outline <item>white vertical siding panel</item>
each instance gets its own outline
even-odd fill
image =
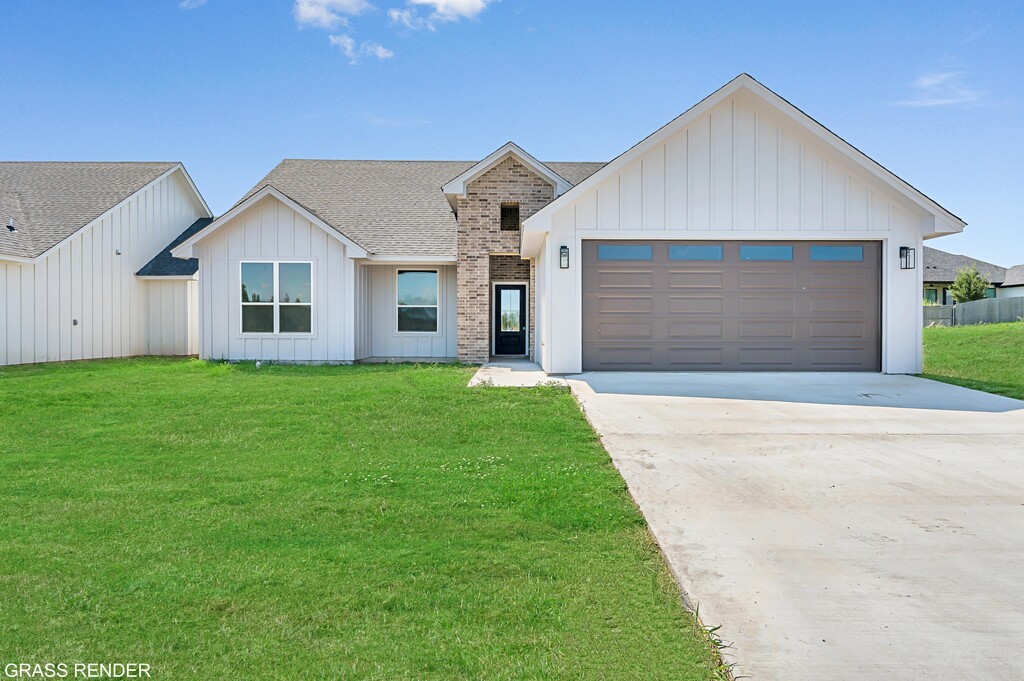
[[[76,235],[69,243],[71,311],[72,322],[71,331],[71,359],[78,360],[83,359],[83,325],[85,321],[82,314],[82,281],[83,277],[82,266],[82,246],[81,235]],[[78,324],[73,323],[77,320]]]
[[[712,110],[710,117],[711,135],[711,152],[710,156],[711,170],[711,210],[710,223],[712,229],[733,229],[733,115],[732,100]]]
[[[91,246],[92,251],[90,256],[92,274],[91,297],[91,318],[89,329],[92,337],[91,344],[93,357],[103,357],[103,337],[104,333],[103,318],[106,297],[103,285],[103,233],[101,227],[95,227],[90,230]]]
[[[642,188],[643,176],[642,159],[629,164],[622,172],[621,177],[620,190],[621,194],[620,201],[620,229],[641,229],[643,224],[642,219],[643,204],[642,199]]]
[[[59,337],[59,349],[58,356],[61,361],[66,361],[72,359],[72,301],[71,252],[70,248],[63,248],[58,251],[57,265],[58,283],[57,287],[59,315],[58,319]]]
[[[598,197],[597,192],[592,190],[581,197],[578,204],[576,217],[577,223],[577,229],[596,229],[598,225]]]
[[[848,184],[848,224],[848,229],[855,230],[864,230],[869,228],[869,199],[867,186],[857,178],[850,176]]]
[[[82,346],[82,357],[87,358],[95,358],[97,355],[94,349],[95,304],[96,298],[93,291],[94,273],[95,267],[93,257],[93,229],[82,232],[80,253],[82,270],[81,293],[81,329],[80,334]]]
[[[750,230],[756,227],[758,152],[756,129],[757,123],[753,107],[747,101],[737,101],[734,109],[733,126],[733,228],[743,230]]]
[[[869,214],[868,219],[869,229],[874,230],[888,230],[890,226],[890,204],[874,190],[869,190],[868,195]]]
[[[787,230],[793,230],[800,229],[801,207],[801,144],[798,138],[784,130],[781,137],[780,192],[780,229]]]
[[[666,227],[670,229],[687,229],[687,223],[687,138],[685,132],[678,134],[669,139],[665,147],[666,155],[666,167],[665,190],[667,195],[666,200]]]
[[[807,230],[814,230],[819,231],[823,229],[824,193],[823,172],[824,159],[813,146],[803,145],[802,150],[802,181],[801,228]]]
[[[642,219],[643,229],[661,230],[665,229],[666,198],[665,183],[665,148],[662,144],[645,156],[642,162],[642,185],[640,189],[643,198],[642,213]]]
[[[695,121],[689,129],[688,150],[688,171],[687,175],[689,182],[688,200],[689,216],[689,230],[706,230],[711,228],[711,125],[709,116],[703,116]]]
[[[598,229],[619,229],[619,177],[616,175],[601,183],[597,188],[598,208]]]
[[[344,275],[345,259],[344,248],[337,240],[324,235],[327,258],[326,259],[327,269],[326,276],[321,278],[324,295],[322,300],[331,304],[320,307],[327,310],[328,318],[325,326],[328,340],[327,351],[329,355],[322,356],[318,359],[345,358],[344,320],[346,312],[343,304],[349,297],[345,287]],[[322,230],[318,230],[322,234]]]
[[[198,355],[200,351],[199,330],[199,313],[200,309],[199,298],[199,282],[192,280],[187,283],[187,288],[188,304],[187,308],[188,320],[188,337],[187,354],[192,355]]]
[[[124,287],[122,283],[122,268],[123,256],[116,255],[116,251],[122,247],[121,238],[121,210],[116,210],[112,216],[111,225],[111,286],[112,296],[111,313],[112,317],[111,336],[111,356],[123,356],[123,325],[122,294]]]
[[[20,320],[20,309],[21,297],[20,276],[17,271],[18,265],[12,264],[0,264],[0,307],[0,321],[3,325],[0,335],[0,364],[13,364],[21,362],[20,341],[20,333],[17,333],[17,320]]]
[[[825,219],[824,229],[846,229],[846,217],[847,213],[846,198],[846,175],[835,161],[826,160],[826,175],[825,179],[827,188]]]
[[[50,343],[48,330],[50,313],[48,303],[49,299],[48,286],[48,264],[45,259],[35,264],[34,272],[35,286],[35,308],[34,312],[36,341],[36,361],[41,362],[49,361],[50,353]]]
[[[779,230],[780,205],[779,200],[780,183],[779,178],[781,163],[779,140],[780,132],[773,118],[758,114],[756,120],[756,229]]]
[[[22,295],[21,336],[20,342],[22,349],[22,362],[29,363],[37,361],[37,351],[35,342],[36,336],[36,298],[37,294],[36,287],[35,267],[30,265],[22,265],[20,268]]]

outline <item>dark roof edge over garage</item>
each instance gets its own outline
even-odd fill
[[[138,277],[182,277],[195,275],[199,267],[198,259],[193,258],[187,259],[174,258],[171,254],[171,250],[178,245],[203,229],[212,222],[214,218],[200,218],[177,237],[164,249],[137,272]]]

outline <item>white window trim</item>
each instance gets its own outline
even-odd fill
[[[394,300],[395,304],[394,324],[395,334],[402,337],[436,337],[442,335],[442,304],[443,296],[441,275],[438,268],[408,266],[410,267],[396,267],[394,276],[395,286]],[[437,301],[435,305],[403,305],[399,303],[399,276],[400,272],[431,272],[435,274],[436,280],[436,289]],[[399,311],[404,307],[425,308],[434,307],[437,312],[437,327],[435,331],[401,331],[398,326]]]
[[[530,316],[530,283],[525,281],[493,281],[491,289],[491,297],[492,301],[491,312],[491,318],[489,322],[489,333],[491,337],[490,354],[497,357],[512,357],[531,356],[531,332],[532,320]],[[496,294],[497,286],[525,286],[525,299],[526,319],[522,325],[525,332],[525,338],[526,351],[525,355],[496,355],[496,335],[494,330],[499,301]]]
[[[315,338],[317,329],[315,299],[316,265],[314,261],[309,259],[239,259],[238,264],[238,277],[237,302],[239,309],[238,333],[240,338]],[[245,303],[241,301],[242,269],[243,264],[269,264],[273,266],[273,283],[274,301],[270,303]],[[278,286],[279,282],[279,264],[310,264],[310,281],[311,287],[309,303],[281,303]],[[311,326],[311,332],[279,332],[280,319],[279,315],[281,304],[309,306],[310,310]],[[242,308],[246,306],[261,306],[273,306],[273,314],[274,332],[247,332],[243,330]]]

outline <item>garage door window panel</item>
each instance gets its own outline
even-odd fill
[[[691,245],[688,244],[684,245],[669,245],[669,259],[676,261],[721,261],[723,258],[723,245]]]
[[[809,251],[810,260],[818,262],[862,262],[864,257],[864,251],[863,246],[835,245],[811,245]]]
[[[753,245],[745,244],[739,246],[739,260],[744,261],[774,262],[793,261],[793,246],[789,245]]]
[[[653,249],[651,245],[624,244],[601,244],[598,250],[598,259],[609,261],[648,261],[653,259]]]

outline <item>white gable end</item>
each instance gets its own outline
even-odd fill
[[[931,214],[881,181],[746,90],[740,90],[613,173],[562,207],[553,218],[556,225],[570,219],[577,229],[650,230],[820,231],[824,230],[889,231],[897,227],[922,227]]]
[[[524,223],[523,255],[533,256],[549,230],[570,230],[762,232],[783,231],[882,232],[909,229],[925,238],[961,231],[965,223],[748,76],[741,76],[615,160]]]

